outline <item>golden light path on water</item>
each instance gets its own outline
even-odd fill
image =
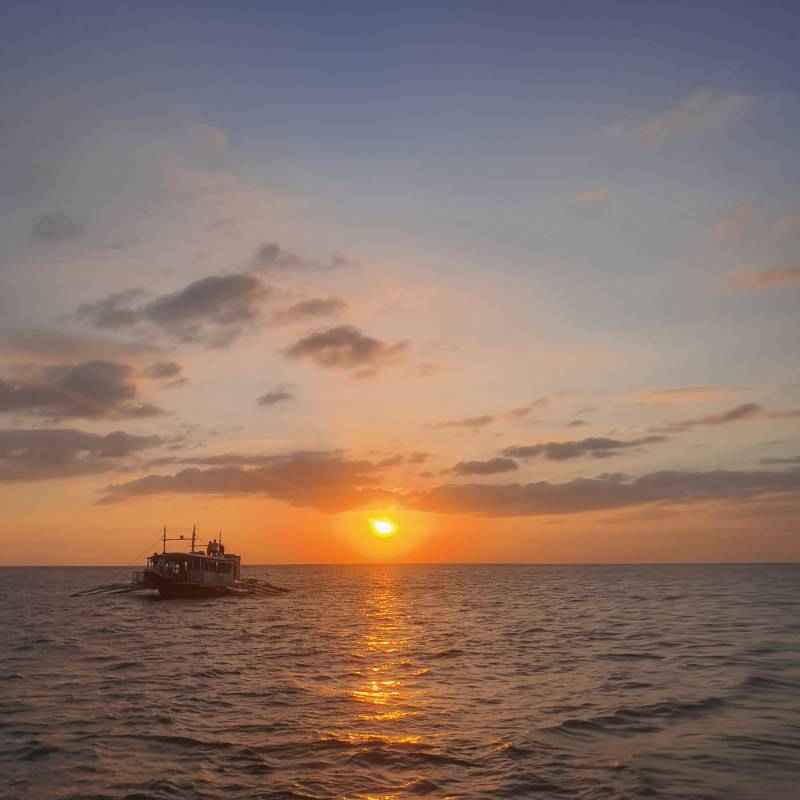
[[[341,728],[320,737],[359,747],[363,756],[383,758],[389,761],[398,748],[430,751],[436,747],[431,737],[424,737],[414,729],[413,722],[424,718],[429,701],[419,679],[429,671],[413,662],[414,645],[410,615],[398,602],[394,582],[399,576],[390,570],[377,573],[373,590],[365,595],[357,610],[364,632],[352,654],[359,666],[348,673],[348,678],[355,680],[343,689],[352,703],[352,712],[341,721]],[[405,794],[349,794],[341,800],[395,800]]]

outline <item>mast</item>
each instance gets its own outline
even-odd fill
[[[194,553],[195,551],[196,529],[196,525],[193,525],[192,539],[191,552]]]
[[[166,553],[166,540],[167,542],[166,533],[166,527],[164,524],[163,531],[163,538],[162,553]]]

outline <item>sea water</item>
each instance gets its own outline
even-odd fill
[[[246,573],[292,589],[285,596],[166,601],[135,594],[70,598],[72,592],[121,579],[123,571],[110,568],[5,568],[0,578],[0,797],[16,798],[263,798],[738,798],[765,800],[800,797],[800,566],[459,566],[395,566],[251,567]]]

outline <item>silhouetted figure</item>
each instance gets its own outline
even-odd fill
[[[216,556],[217,554],[218,556],[219,546],[215,537],[212,542],[212,555]]]
[[[220,557],[224,557],[225,551],[224,545],[223,545],[221,541],[218,546],[219,554]]]
[[[211,556],[212,552],[212,544],[211,540],[209,540],[207,546],[207,556]]]

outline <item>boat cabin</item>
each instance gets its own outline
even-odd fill
[[[184,535],[168,540],[165,527],[163,537],[163,553],[154,552],[148,559],[144,570],[133,572],[132,583],[143,588],[157,589],[162,596],[206,596],[225,593],[240,579],[241,569],[241,557],[234,554],[227,554],[221,546],[221,534],[219,546],[210,547],[197,551],[196,546],[196,530],[192,531],[190,552],[166,552],[167,541],[186,541]]]

